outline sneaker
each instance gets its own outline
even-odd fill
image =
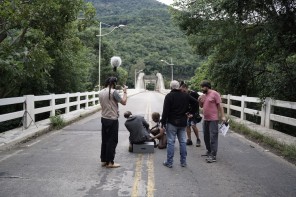
[[[163,165],[169,168],[172,168],[172,165],[167,163],[165,160],[163,163]]]
[[[187,139],[186,145],[192,145],[192,143],[193,145],[192,140]]]
[[[208,150],[206,153],[201,155],[202,156],[210,157],[208,156],[210,156],[210,152]]]
[[[116,168],[120,167],[120,164],[114,163],[108,163],[110,164],[106,165],[106,168]]]
[[[206,158],[207,163],[211,163],[216,162],[216,156],[208,156],[210,157]]]
[[[129,145],[128,151],[131,152],[133,152],[133,148],[132,145]]]
[[[154,148],[157,148],[158,146],[158,145],[155,139],[152,139],[152,140],[154,144]]]
[[[200,147],[201,146],[201,142],[200,139],[197,139],[196,143],[196,147]]]
[[[101,166],[104,167],[107,165],[107,162],[101,162]]]
[[[186,167],[188,165],[186,163],[182,163],[181,166],[182,167]]]

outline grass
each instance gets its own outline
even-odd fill
[[[55,115],[57,116],[52,116],[50,117],[51,127],[54,129],[59,129],[63,128],[66,124],[64,120],[60,115]]]
[[[294,145],[288,145],[280,142],[275,139],[268,136],[265,136],[261,134],[256,131],[249,128],[242,124],[238,123],[234,121],[231,121],[231,130],[232,130],[243,135],[252,141],[256,142],[264,147],[269,149],[274,153],[282,157],[295,165],[296,165],[296,146]]]

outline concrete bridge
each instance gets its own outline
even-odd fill
[[[5,132],[0,134],[0,196],[66,196],[180,196],[296,196],[296,167],[257,144],[246,139],[231,131],[225,137],[219,136],[219,150],[216,163],[208,164],[201,155],[205,152],[204,142],[201,147],[187,146],[188,157],[188,165],[185,169],[179,165],[178,143],[175,148],[175,163],[172,169],[165,168],[162,164],[166,156],[166,150],[155,149],[155,154],[136,154],[128,152],[128,132],[124,126],[123,112],[128,110],[143,116],[152,125],[151,112],[162,112],[163,99],[168,90],[164,89],[162,77],[159,73],[154,80],[158,91],[145,91],[145,76],[140,73],[136,89],[128,89],[128,106],[120,106],[119,142],[116,155],[116,162],[120,163],[122,167],[115,169],[108,169],[101,167],[99,158],[101,137],[100,108],[97,92],[89,92],[70,94],[36,96],[32,95],[16,98],[0,99],[0,106],[24,103],[23,110],[0,115],[0,122],[17,118],[24,118],[24,127]],[[292,102],[288,104],[283,101],[267,101],[262,109],[248,109],[246,103],[251,102],[259,102],[258,98],[252,98],[245,96],[222,95],[224,106],[230,116],[232,110],[241,112],[241,117],[233,119],[251,126],[268,134],[276,132],[270,128],[269,121],[281,121],[295,126],[295,119],[287,117],[283,118],[273,113],[272,108],[277,106],[296,110],[296,104]],[[65,113],[62,115],[65,121],[78,120],[60,130],[49,131],[49,119],[34,122],[36,114],[47,112],[54,116],[57,109],[64,109]],[[245,121],[246,114],[255,114],[263,120],[259,125]],[[48,100],[50,105],[40,108],[35,108],[35,102]],[[240,106],[232,104],[233,100],[242,102]],[[291,144],[295,144],[294,137],[288,136]],[[56,104],[57,99],[64,99],[64,103]],[[198,125],[201,138],[203,134],[200,123]],[[69,110],[72,106],[77,108],[73,111]],[[284,136],[280,140],[286,140]],[[194,133],[191,138],[195,139]]]
[[[147,84],[151,84],[150,83],[154,84],[155,90],[160,91],[165,91],[165,89],[163,77],[161,73],[157,73],[154,77],[153,75],[147,76],[142,72],[138,75],[136,82],[136,89],[147,89]]]

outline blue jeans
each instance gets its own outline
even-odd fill
[[[168,165],[173,165],[174,150],[174,146],[176,137],[177,135],[180,147],[180,160],[181,164],[186,164],[186,158],[187,154],[186,145],[186,133],[185,128],[187,127],[177,127],[169,123],[168,122],[166,131],[167,141],[167,161],[166,161]]]

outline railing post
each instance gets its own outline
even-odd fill
[[[66,93],[66,98],[65,102],[66,106],[65,112],[66,114],[70,112],[70,100],[69,93]]]
[[[230,116],[231,114],[230,109],[231,101],[230,96],[231,98],[231,94],[228,94],[227,97],[227,116]]]
[[[246,106],[245,98],[248,97],[246,95],[242,95],[241,104],[241,115],[240,116],[241,120],[246,120],[246,114],[244,113],[244,109]]]
[[[50,103],[51,111],[50,112],[50,116],[55,116],[55,94],[50,94],[51,98]]]
[[[264,127],[265,125],[266,111],[266,100],[264,100],[261,107],[261,121],[260,125]]]
[[[265,122],[265,127],[270,128],[272,129],[273,127],[272,121],[270,119],[270,114],[273,113],[272,99],[268,97],[265,99],[266,103],[266,107]]]
[[[85,108],[88,108],[89,104],[88,101],[89,103],[89,93],[87,93],[86,96],[85,101],[86,99]]]
[[[101,92],[99,91],[97,96],[98,100],[98,104],[102,105],[100,103],[99,93]]]
[[[25,129],[29,128],[29,127],[31,123],[31,122],[35,122],[35,115],[34,111],[35,107],[34,102],[35,104],[34,99],[34,95],[27,95],[24,97],[26,97],[24,109],[25,111],[23,123],[23,125]]]
[[[80,92],[77,92],[77,105],[76,110],[80,110]]]
[[[95,106],[95,96],[96,92],[94,91],[92,91],[92,97],[93,101],[92,102],[93,106]]]

